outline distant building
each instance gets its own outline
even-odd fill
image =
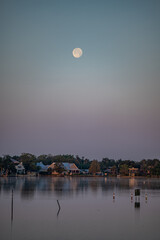
[[[25,174],[25,169],[22,162],[19,163],[19,164],[15,166],[17,174]]]
[[[40,168],[39,173],[46,173],[47,172],[50,165],[45,165],[41,162],[37,163],[36,166]]]
[[[66,171],[69,173],[75,174],[76,173],[80,173],[80,171],[77,166],[73,163],[63,163],[63,165]]]
[[[77,166],[73,163],[62,162],[62,166],[63,166],[66,172],[66,173],[71,174],[81,173],[80,172],[80,171]],[[55,164],[55,162],[52,163],[52,164],[48,166],[48,170],[49,168],[53,170],[54,170]],[[56,174],[56,173],[57,172],[53,173]]]
[[[140,169],[136,168],[132,167],[133,168],[129,168],[129,176],[134,177],[137,173],[138,175],[138,170]]]
[[[89,169],[81,169],[80,171],[81,173],[86,175],[89,174]]]

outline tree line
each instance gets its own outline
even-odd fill
[[[29,171],[37,171],[40,169],[36,165],[37,162],[41,162],[45,165],[49,165],[54,162],[57,163],[67,162],[70,163],[75,163],[78,168],[82,170],[87,169],[90,171],[88,172],[92,174],[101,173],[107,173],[107,175],[114,176],[120,175],[123,176],[128,176],[131,168],[136,169],[135,175],[140,176],[160,176],[160,160],[158,159],[144,159],[140,161],[126,160],[121,160],[123,159],[116,160],[107,158],[103,158],[101,161],[93,160],[89,160],[88,158],[71,155],[65,154],[67,155],[50,155],[52,154],[45,155],[45,154],[38,156],[28,153],[23,153],[19,156],[15,155],[16,156],[5,155],[1,157],[0,158],[0,170],[6,172],[4,171],[8,171],[8,174],[14,173],[16,172],[15,165],[11,159],[14,160],[13,159],[19,162],[22,162],[25,168],[26,173]]]

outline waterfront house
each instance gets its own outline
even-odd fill
[[[39,167],[39,173],[43,173],[41,174],[46,173],[48,172],[48,167],[51,165],[45,165],[41,162],[36,163],[36,166]]]
[[[66,171],[71,174],[76,174],[80,173],[80,171],[77,166],[73,163],[63,163],[63,165]]]
[[[77,166],[73,163],[62,162],[62,167],[64,167],[65,171],[65,173],[69,174],[73,175],[71,174],[76,174],[80,173],[80,171]],[[55,163],[54,161],[49,167],[48,165],[48,169],[52,169],[53,173],[53,174],[57,174],[58,173],[54,171]]]
[[[22,162],[19,163],[19,164],[15,166],[17,174],[25,174],[25,169]]]
[[[129,176],[134,177],[137,173],[138,175],[138,170],[140,169],[136,168],[132,167],[133,168],[129,168]]]

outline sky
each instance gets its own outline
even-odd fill
[[[145,158],[160,158],[160,13],[160,0],[154,0],[51,0],[0,0],[0,27],[1,31],[0,48],[1,55],[0,66],[0,155],[6,154],[15,155],[27,152],[37,155],[44,154],[72,154],[100,160],[105,157],[119,159],[141,160]],[[83,55],[79,58],[74,58],[72,52],[75,47],[83,49]]]

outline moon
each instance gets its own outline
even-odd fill
[[[81,48],[75,48],[75,50],[74,48],[72,52],[73,56],[73,57],[78,58],[80,58],[82,56],[83,52]]]

